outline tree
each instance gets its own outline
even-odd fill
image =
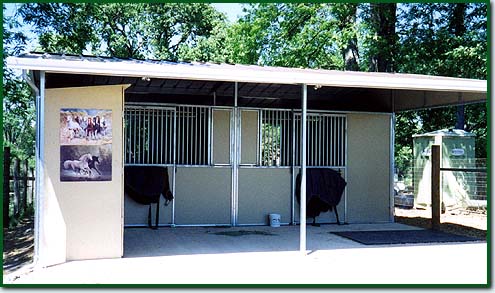
[[[369,71],[384,72],[395,72],[395,58],[397,47],[397,41],[396,26],[397,18],[396,14],[397,8],[397,3],[371,3],[367,11],[365,18],[369,27],[372,39],[370,43],[369,60],[370,58]]]
[[[459,3],[455,4],[441,3],[430,4],[405,4],[400,6],[397,30],[401,45],[397,51],[397,72],[482,79],[486,79],[486,57],[487,51],[486,18],[487,8],[485,3]],[[454,107],[417,111],[418,121],[422,125],[416,131],[425,132],[446,128],[461,127],[476,133],[476,157],[486,158],[486,104],[477,104],[464,106],[465,116],[464,124],[458,123],[457,118],[459,111]],[[398,128],[398,132],[404,132],[404,135],[411,135],[415,132],[408,132],[407,128]],[[398,113],[397,118],[404,114]]]
[[[338,33],[341,37],[340,49],[344,63],[344,70],[359,71],[359,61],[358,38],[357,33],[358,29],[357,20],[357,14],[358,4],[354,3],[336,3],[331,6],[332,13],[336,18]]]
[[[190,46],[194,45],[198,37],[210,35],[213,28],[213,21],[223,16],[212,8],[210,4],[200,3],[189,4],[175,3],[59,3],[26,3],[18,10],[25,22],[34,25],[35,32],[39,35],[41,50],[56,53],[82,54],[84,52],[91,54],[125,58],[156,58],[172,60],[177,60],[179,48],[185,44]]]
[[[231,48],[232,56],[231,60],[240,63],[278,66],[333,69],[360,70],[359,63],[358,38],[359,24],[356,20],[358,4],[340,4],[280,3],[251,4],[245,11],[245,16],[232,26],[228,44]]]
[[[13,17],[6,17],[5,12],[5,5],[3,5],[4,14],[3,15],[3,105],[2,109],[3,125],[3,146],[10,146],[13,154],[22,160],[34,156],[34,150],[35,132],[33,123],[35,116],[35,109],[34,100],[30,94],[30,89],[12,70],[6,67],[5,61],[6,57],[18,54],[23,51],[27,39],[25,35],[19,31],[19,22]]]

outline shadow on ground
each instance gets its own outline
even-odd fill
[[[487,235],[487,231],[468,226],[452,223],[444,222],[440,224],[440,230],[447,233],[450,233],[464,236],[473,237],[486,240]],[[413,226],[429,229],[431,228],[431,219],[422,217],[405,217],[395,216],[395,222]]]
[[[33,259],[34,242],[33,223],[33,218],[29,217],[21,220],[15,227],[8,229],[4,229],[3,252],[3,271],[4,275],[12,272],[27,264],[31,263]]]

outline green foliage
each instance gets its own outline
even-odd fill
[[[291,3],[263,3],[261,4],[253,4],[245,10],[246,15],[237,22],[231,29],[229,44],[232,54],[230,60],[237,63],[292,67],[343,69],[344,63],[337,39],[339,29],[330,4]],[[344,45],[348,42],[340,42]]]
[[[210,4],[200,3],[188,4],[180,3],[46,3],[27,3],[22,6],[19,11],[25,22],[34,26],[40,40],[41,50],[56,53],[65,53],[80,54],[84,53],[124,58],[151,58],[173,60],[177,60],[180,48],[184,46],[194,47],[199,38],[205,38],[209,37],[215,26],[214,22],[223,21],[225,17],[213,9]]]
[[[31,95],[29,87],[10,69],[5,66],[5,60],[7,56],[18,54],[23,50],[26,41],[26,37],[18,31],[19,27],[19,23],[12,17],[6,17],[4,12],[3,17],[3,70],[3,105],[2,109],[3,113],[3,146],[10,146],[12,154],[21,159],[25,159],[34,156],[35,131],[34,127],[35,111],[34,99]],[[4,11],[6,6],[3,6]]]

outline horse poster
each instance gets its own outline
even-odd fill
[[[60,114],[60,181],[112,181],[112,111],[101,109],[71,109],[61,109]]]

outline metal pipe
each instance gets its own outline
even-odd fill
[[[212,125],[213,121],[212,108],[209,108],[208,113],[209,113],[208,116],[208,165],[213,165],[212,158],[212,149],[213,151],[212,142]]]
[[[306,123],[307,117],[307,85],[303,83],[302,88],[302,121],[301,144],[301,180],[300,203],[300,252],[306,254],[306,135],[307,127]]]
[[[258,135],[256,143],[258,144],[258,151],[256,154],[256,161],[259,167],[260,165],[261,167],[261,158],[263,157],[261,151],[262,138],[261,129],[262,126],[261,117],[263,110],[258,110]]]
[[[172,181],[173,189],[172,194],[173,192],[174,200],[172,201],[171,226],[175,228],[175,204],[177,196],[176,191],[176,183],[177,161],[177,130],[176,132],[177,126],[177,109],[175,109],[173,113],[174,114],[173,125],[173,133],[171,133],[173,136],[173,147],[172,151],[173,161],[173,176]]]
[[[147,113],[147,128],[145,132],[144,130],[144,133],[147,137],[147,145],[146,160],[149,164],[150,156],[150,134],[152,134],[151,129],[151,115],[150,111],[146,111]]]
[[[389,201],[389,209],[390,207],[389,219],[392,223],[395,221],[394,216],[395,205],[394,204],[394,171],[395,173],[394,166],[394,156],[395,134],[395,113],[393,113],[390,119],[390,172],[390,178],[389,189],[390,187],[389,194],[390,194]]]
[[[155,116],[158,114],[154,113],[157,111],[154,109],[153,108],[151,118],[152,116],[151,123],[151,130],[152,128],[151,134],[152,132],[151,141],[151,162],[154,163],[155,163],[154,159],[155,147],[155,135],[156,137],[155,128]]]
[[[295,148],[296,144],[296,129],[295,131],[296,123],[295,114],[293,110],[292,113],[292,154],[291,171],[292,169],[291,184],[292,193],[291,200],[291,224],[295,224],[295,189],[296,191],[295,184],[295,166],[296,160],[295,162],[296,154]]]
[[[44,172],[43,168],[44,154],[44,114],[45,104],[44,106],[45,98],[45,72],[40,70],[40,86],[39,90],[32,82],[32,84],[27,81],[33,89],[36,95],[36,108],[37,112],[36,119],[36,163],[35,169],[36,177],[40,179],[35,181],[35,198],[36,204],[34,214],[34,257],[33,261],[35,266],[43,265],[43,248],[40,247],[40,237],[44,234],[42,222],[44,221],[44,216],[41,212],[44,200],[44,193],[42,190],[44,187]]]
[[[348,137],[347,132],[348,134],[347,125],[347,116],[345,119],[345,156],[344,160],[345,168],[345,181],[348,182],[347,180],[348,176],[347,177],[348,171]],[[344,190],[344,223],[347,223],[348,221],[348,213],[347,194],[347,186]]]
[[[202,147],[198,147],[199,152],[198,157],[199,163],[200,165],[204,165],[203,158],[203,154],[204,148],[203,146],[204,142],[202,137],[203,133],[202,128],[203,110],[202,108],[198,108],[199,112],[199,121],[198,140]]]

